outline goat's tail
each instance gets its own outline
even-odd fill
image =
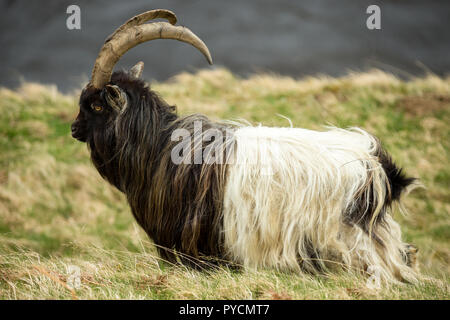
[[[408,177],[404,174],[403,170],[394,163],[391,157],[382,147],[379,141],[375,137],[371,136],[373,143],[371,153],[371,159],[365,162],[367,173],[366,180],[360,187],[354,196],[355,201],[348,207],[345,213],[344,221],[351,225],[356,224],[363,230],[377,241],[381,241],[376,234],[376,230],[377,226],[383,223],[394,201],[398,203],[401,208],[400,199],[403,194],[412,189],[417,179]]]
[[[399,201],[402,194],[412,186],[417,180],[416,178],[408,177],[405,174],[402,169],[397,166],[393,161],[390,155],[380,146],[377,151],[378,160],[382,166],[387,178],[389,186],[390,193],[385,201],[385,205],[391,205],[393,201]]]

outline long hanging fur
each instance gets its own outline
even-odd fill
[[[115,72],[111,82],[118,84],[129,93],[131,107],[126,108],[111,124],[102,130],[98,130],[88,142],[93,162],[102,176],[126,194],[135,219],[155,243],[161,256],[170,262],[176,262],[176,252],[181,253],[182,262],[194,265],[199,262],[195,258],[212,256],[219,258],[223,256],[222,211],[225,174],[225,166],[221,164],[175,164],[171,159],[171,150],[178,142],[170,140],[174,130],[182,128],[189,131],[196,140],[192,140],[192,146],[201,144],[202,152],[210,144],[198,141],[204,137],[194,135],[194,122],[202,122],[203,130],[211,129],[224,130],[223,126],[213,123],[204,116],[196,115],[180,119],[175,113],[175,107],[168,105],[146,86],[145,82],[129,78],[126,73]],[[81,104],[91,96],[92,92],[83,92],[81,99]]]
[[[203,116],[178,117],[173,106],[168,105],[141,81],[130,77],[125,72],[115,72],[111,81],[127,93],[129,101],[116,117],[95,126],[91,135],[87,139],[93,162],[101,175],[126,195],[136,221],[154,241],[162,257],[174,263],[179,258],[181,262],[193,265],[210,257],[229,260],[247,267],[272,267],[287,270],[317,272],[342,267],[365,271],[377,268],[380,277],[388,281],[405,280],[414,281],[417,275],[408,264],[408,245],[402,242],[400,227],[389,213],[393,201],[399,201],[402,191],[414,181],[404,176],[375,138],[363,130],[355,128],[348,130],[332,128],[322,132],[296,128],[278,128],[239,126],[213,122]],[[192,138],[190,152],[184,155],[192,160],[176,164],[172,161],[171,154],[180,142],[173,140],[173,134],[180,129],[186,130]],[[194,162],[198,146],[204,155],[204,160],[220,153],[226,153],[223,163]],[[81,94],[80,105],[87,105],[102,95],[88,88]],[[209,129],[223,133],[224,140],[208,140],[205,135]],[[196,123],[201,123],[203,134],[196,134]]]

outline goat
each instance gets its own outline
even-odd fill
[[[161,257],[169,261],[191,265],[213,265],[226,261],[249,268],[273,268],[315,273],[340,268],[371,272],[376,269],[380,278],[389,281],[416,281],[418,275],[412,265],[417,249],[401,240],[401,227],[392,218],[391,207],[405,191],[415,186],[415,179],[407,177],[394,163],[377,138],[358,128],[342,129],[329,127],[325,132],[296,128],[275,128],[228,122],[216,122],[197,114],[181,117],[177,115],[175,106],[169,105],[141,79],[143,63],[139,62],[128,72],[112,72],[115,64],[126,51],[143,42],[155,39],[176,39],[190,44],[199,50],[212,65],[211,55],[205,44],[186,27],[175,26],[176,16],[171,11],[159,9],[145,12],[130,19],[107,38],[95,62],[91,79],[80,95],[80,111],[72,126],[72,136],[88,145],[93,163],[102,177],[126,195],[133,215],[137,222],[154,242]],[[144,23],[154,18],[166,18],[169,22]]]

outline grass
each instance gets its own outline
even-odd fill
[[[289,122],[283,116],[290,118],[295,126],[321,130],[322,125],[359,126],[378,136],[399,164],[405,167],[410,175],[420,178],[426,188],[415,191],[404,202],[409,215],[405,217],[395,212],[396,219],[401,222],[405,240],[418,245],[420,266],[426,279],[417,285],[394,285],[377,290],[369,289],[364,278],[354,274],[319,276],[300,275],[270,270],[239,271],[227,269],[200,272],[169,264],[160,260],[153,245],[135,223],[123,195],[103,181],[91,164],[86,147],[70,137],[70,124],[77,112],[77,91],[72,95],[63,95],[55,88],[27,82],[14,91],[0,87],[0,299],[449,299],[450,277],[450,158],[450,78],[443,79],[432,75],[404,82],[378,70],[336,78],[323,77],[296,79],[274,75],[256,75],[246,79],[238,78],[223,68],[191,74],[184,73],[167,82],[151,84],[169,103],[177,105],[181,114],[201,112],[215,119],[244,119],[273,126],[288,126]],[[67,285],[74,265],[81,271],[81,287],[73,290]]]

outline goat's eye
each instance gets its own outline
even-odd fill
[[[103,109],[103,107],[99,105],[93,105],[91,106],[93,110],[97,112],[101,112]]]

